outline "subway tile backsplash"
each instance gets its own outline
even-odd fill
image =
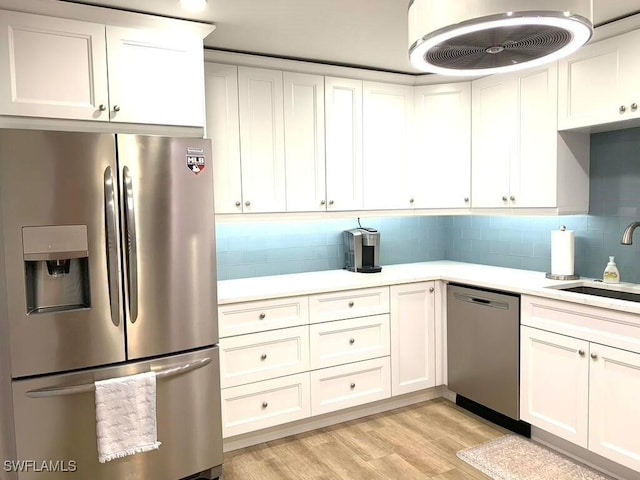
[[[576,232],[575,271],[583,277],[601,277],[609,256],[614,255],[624,282],[640,283],[640,230],[633,246],[622,246],[620,241],[624,228],[633,221],[640,220],[640,128],[591,135],[591,150],[590,215],[551,217],[489,216],[441,216],[361,219],[362,225],[381,230],[381,261],[383,265],[446,259],[540,271],[550,271],[550,231],[565,225]],[[239,224],[221,224],[217,226],[218,279],[237,278],[344,268],[342,231],[357,226],[356,217],[350,220],[329,220]]]

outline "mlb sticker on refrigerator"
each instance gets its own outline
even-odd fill
[[[203,148],[188,147],[187,150],[187,157],[186,155],[187,167],[196,175],[204,170],[206,163]]]

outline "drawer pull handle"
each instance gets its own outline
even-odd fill
[[[581,357],[585,355],[585,351],[581,349],[577,351],[579,352],[578,353]]]
[[[595,360],[599,357],[598,356],[595,352],[593,353],[590,354],[590,355],[593,360]]]
[[[350,386],[351,389],[355,389],[356,385],[355,383],[351,383]]]
[[[354,302],[352,301],[350,301],[348,305],[350,308],[354,306]]]
[[[268,407],[268,402],[263,402],[262,404],[262,408],[265,409]]]
[[[267,359],[267,354],[265,354],[263,353],[260,358],[261,358],[262,362],[263,361]]]
[[[349,343],[353,345],[355,343],[355,339],[354,338],[350,338]]]
[[[266,314],[264,313],[260,313],[259,315],[259,319],[262,320],[266,317]]]

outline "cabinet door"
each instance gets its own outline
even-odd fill
[[[2,11],[0,17],[0,114],[8,115],[108,121],[108,111],[107,64],[104,25],[14,12]]]
[[[185,126],[204,126],[204,80],[202,39],[194,36],[174,35],[168,32],[162,32],[107,26],[106,30],[107,38],[110,110],[110,121],[117,122],[155,124]]]
[[[362,95],[363,82],[359,80],[325,77],[326,152],[326,176],[327,210],[361,210],[363,206],[362,189]]]
[[[435,386],[436,365],[435,344],[435,309],[434,300],[435,282],[424,282],[404,285],[390,286],[391,328],[391,383],[392,395],[399,395]]]
[[[562,130],[606,123],[620,120],[619,106],[623,104],[621,93],[623,83],[622,79],[623,61],[621,57],[621,46],[626,40],[626,35],[604,40],[581,48],[573,55],[560,61],[559,65],[558,128]],[[632,48],[637,48],[637,39],[635,44]]]
[[[474,208],[492,208],[509,206],[510,174],[511,159],[514,153],[513,146],[516,131],[515,127],[516,83],[511,76],[495,75],[472,82],[472,204]]]
[[[516,106],[518,114],[518,132],[514,149],[516,153],[511,156],[509,202],[511,207],[534,208],[557,207],[558,152],[557,143],[557,64],[550,65],[528,70],[517,75],[518,102]]]
[[[370,82],[363,82],[363,196],[365,209],[390,209],[413,208],[413,198],[410,192],[410,164],[412,148],[412,130],[414,111],[414,87]]]
[[[457,83],[451,84],[424,86],[417,87],[415,93],[415,105],[416,123],[414,144],[415,153],[410,171],[413,182],[412,192],[415,199],[414,208],[462,208],[470,206],[471,146],[471,83]]]
[[[206,125],[205,136],[212,140],[212,152],[213,156],[215,207],[216,213],[242,213],[241,168],[240,157],[238,101],[238,75],[236,66],[210,63],[206,63],[205,68]]]
[[[284,72],[284,111],[286,186],[286,211],[322,211],[326,209],[324,116],[324,80],[322,76]]]
[[[242,187],[245,212],[282,212],[286,210],[283,102],[283,77],[281,71],[244,67],[239,67],[238,72]]]
[[[640,355],[626,351],[591,343],[589,414],[589,450],[635,470],[640,472],[640,438],[637,433],[637,427],[640,422]]]
[[[587,444],[589,379],[589,344],[585,341],[524,326],[521,326],[520,405],[520,417],[533,425],[585,448]]]

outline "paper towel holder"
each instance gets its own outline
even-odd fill
[[[548,279],[565,281],[572,280],[576,280],[580,278],[580,276],[576,274],[570,275],[555,274],[551,273],[546,273],[545,277]],[[566,226],[562,225],[560,229],[561,231],[565,231],[566,230]]]

